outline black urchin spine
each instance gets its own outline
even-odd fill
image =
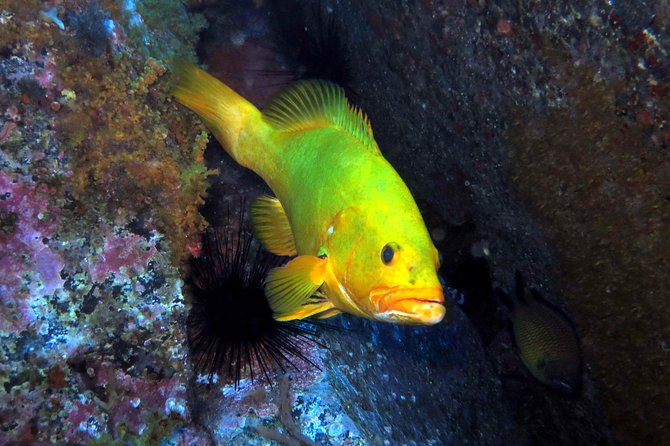
[[[285,373],[287,365],[297,369],[296,358],[310,365],[318,367],[303,351],[314,344],[321,345],[315,338],[316,330],[314,325],[304,321],[279,322],[275,320],[264,293],[264,280],[270,268],[281,265],[281,259],[263,250],[251,234],[242,228],[243,215],[239,215],[239,227],[236,231],[230,223],[219,230],[209,229],[203,234],[201,255],[191,259],[191,273],[187,281],[191,299],[191,309],[187,323],[190,352],[196,373],[206,375],[211,384],[216,373],[222,378],[226,377],[234,382],[236,387],[247,373],[253,382],[256,376],[255,367],[260,368],[262,374],[269,383],[272,367],[277,366]]]

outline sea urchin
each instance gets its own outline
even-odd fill
[[[218,230],[210,229],[203,234],[201,256],[191,258],[191,272],[187,282],[190,289],[191,309],[187,322],[189,345],[192,360],[197,374],[207,374],[210,384],[215,374],[234,381],[236,388],[247,371],[253,383],[255,369],[259,367],[267,381],[272,367],[278,366],[284,371],[287,364],[295,368],[294,359],[298,358],[316,367],[313,361],[302,350],[311,343],[318,343],[314,338],[316,332],[314,326],[305,322],[282,322],[276,321],[264,293],[264,281],[269,269],[280,264],[280,259],[263,250],[250,233],[242,229],[240,217],[240,228],[236,230],[230,225]]]

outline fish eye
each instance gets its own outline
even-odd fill
[[[387,244],[382,248],[381,253],[381,258],[382,262],[386,265],[388,265],[393,261],[395,253],[395,250],[392,244]]]

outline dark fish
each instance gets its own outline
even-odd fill
[[[559,392],[573,394],[581,387],[582,358],[578,338],[574,325],[562,312],[544,300],[537,290],[530,289],[530,299],[526,291],[522,275],[518,270],[515,275],[516,283],[516,299],[510,299],[508,295],[500,290],[496,290],[498,295],[511,307],[511,319],[515,340],[521,359],[531,374],[542,383]]]

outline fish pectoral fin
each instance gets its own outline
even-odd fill
[[[273,197],[262,195],[253,202],[250,209],[252,228],[254,235],[266,249],[274,254],[282,256],[295,256],[297,253],[293,233],[287,216],[279,200]]]
[[[265,291],[267,298],[276,320],[284,321],[304,318],[331,308],[332,304],[328,301],[318,297],[313,297],[319,287],[323,284],[326,273],[327,259],[323,259],[313,256],[303,255],[293,259],[284,266],[275,268],[270,271],[266,280]]]

